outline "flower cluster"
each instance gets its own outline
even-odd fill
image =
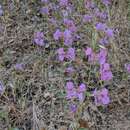
[[[34,35],[34,43],[40,46],[44,46],[45,45],[44,40],[44,36],[43,32],[38,31],[38,33],[37,31]]]
[[[107,81],[111,80],[113,76],[111,70],[110,69],[110,65],[107,63],[102,64],[100,66],[100,70],[101,80],[106,81]]]
[[[55,33],[54,32],[53,36],[55,40],[64,39],[64,45],[68,46],[72,45],[73,40],[73,36],[71,31],[69,29],[65,29],[64,33],[63,31],[62,33],[58,28]],[[73,29],[72,27],[71,29]]]
[[[72,48],[72,46],[76,37],[74,37],[79,35],[75,34],[78,32],[77,29],[76,25],[72,19],[66,17],[68,16],[67,8],[69,8],[69,1],[67,0],[59,0],[59,5],[65,9],[64,12],[66,12],[63,19],[63,24],[65,28],[60,29],[56,29],[56,30],[53,34],[53,38],[57,41],[63,42],[63,46],[67,46],[68,48],[69,49],[65,49],[62,47],[57,50],[58,58],[59,61],[67,61],[69,60],[74,61],[76,60],[76,56],[75,52],[76,52],[75,48]],[[114,34],[113,29],[107,26],[107,21],[109,17],[107,10],[105,10],[101,11],[96,4],[92,1],[86,0],[85,3],[85,7],[88,11],[87,10],[88,14],[84,14],[83,17],[83,23],[86,24],[92,24],[93,29],[98,37],[98,38],[95,39],[96,42],[101,44],[104,45],[108,45],[109,43],[109,39],[113,38]],[[104,81],[108,81],[112,79],[113,76],[110,68],[110,64],[107,61],[107,57],[108,53],[106,48],[104,47],[100,49],[98,53],[93,51],[95,50],[90,47],[87,47],[84,51],[89,63],[95,64],[98,63],[99,65],[100,80]],[[75,87],[74,83],[70,81],[69,80],[66,84],[66,89],[67,99],[71,100],[76,99],[77,99],[81,102],[83,102],[85,98],[85,94],[86,88],[85,84],[81,84],[77,87]],[[110,101],[108,94],[108,90],[105,88],[101,90],[96,90],[94,91],[95,103],[99,105],[104,105],[109,103]],[[102,0],[102,3],[105,7],[106,8],[110,5],[110,1],[108,0]],[[76,104],[71,104],[70,107],[71,111],[75,112],[77,108],[78,107],[74,105]],[[66,73],[70,73],[74,72],[74,70],[72,66],[66,69]]]
[[[130,64],[125,64],[125,69],[126,69],[129,74],[130,72]]]
[[[84,23],[88,23],[92,22],[93,17],[94,16],[90,15],[87,14],[83,16],[83,21]]]
[[[113,38],[114,34],[114,32],[112,28],[108,27],[106,23],[108,22],[108,12],[105,10],[101,11],[96,5],[94,2],[90,1],[88,1],[86,0],[85,5],[86,9],[88,9],[89,13],[90,14],[85,14],[83,17],[83,22],[86,23],[91,23],[93,24],[95,29],[96,29],[97,33],[100,33],[101,38],[98,41],[98,43],[104,45],[108,45],[110,41],[108,40],[112,38]],[[110,0],[102,0],[102,4],[105,5],[106,9],[111,3]]]
[[[69,14],[75,11],[75,7],[73,5],[73,0],[46,0],[40,0],[43,6],[39,9],[40,13],[46,16],[45,19],[52,23],[51,30],[53,33],[48,36],[53,38],[58,44],[54,45],[55,47],[50,48],[56,49],[56,55],[58,60],[61,65],[65,65],[65,72],[70,74],[74,72],[74,76],[67,74],[67,81],[65,87],[66,94],[66,98],[71,102],[77,101],[81,103],[85,100],[85,93],[88,86],[85,84],[92,83],[84,80],[93,80],[99,74],[98,80],[103,84],[108,81],[110,81],[113,77],[111,70],[111,66],[108,62],[108,51],[107,46],[111,41],[114,37],[114,29],[108,25],[110,19],[108,9],[109,11],[109,5],[111,5],[111,0],[100,0],[97,6],[94,0],[85,0],[84,7],[85,5],[85,10],[83,10],[83,13],[87,10],[87,13],[81,15],[79,12],[78,17],[82,17],[81,18],[81,22],[83,22],[78,28],[77,26],[80,22],[80,18],[75,23],[75,17],[77,17],[77,13],[72,19]],[[92,44],[90,41],[90,46],[94,46],[92,48],[87,46],[84,50],[82,45],[77,39],[83,36],[82,33],[79,37],[78,33],[80,33],[80,27],[84,27],[82,25],[90,25],[90,33],[92,29]],[[106,105],[110,103],[109,91],[105,87],[99,90],[96,88],[93,93],[96,105]],[[98,71],[98,72],[94,78],[91,75],[91,68],[88,67],[83,67],[87,64],[82,65],[83,61],[80,67],[76,64],[79,54],[82,58],[82,50],[83,50],[87,59],[89,63],[95,67],[93,72]],[[46,36],[49,31],[45,33],[41,31],[34,32],[33,41],[35,45],[41,46],[45,46]],[[17,70],[24,70],[25,65],[22,63],[18,63],[13,67]],[[76,104],[71,104],[69,109],[73,112],[76,112],[77,108]],[[80,73],[81,68],[87,72],[90,72],[89,77],[85,72],[82,77]],[[75,85],[71,80],[74,80],[72,79],[81,80],[79,85]],[[130,64],[125,64],[125,68],[128,73],[130,73]],[[0,94],[4,92],[4,87],[1,81],[0,84]],[[0,17],[4,14],[2,6],[0,4]],[[89,44],[90,39],[85,43]],[[80,44],[80,48],[76,48],[79,44]],[[101,10],[98,6],[101,4]],[[55,6],[52,6],[56,4],[54,3],[59,3]],[[54,18],[53,14],[56,14]],[[63,17],[60,16],[62,13]],[[57,13],[55,11],[58,9]],[[84,58],[81,60],[84,61]],[[57,17],[57,21],[55,20]],[[58,20],[61,19],[61,21]],[[87,71],[85,69],[87,68]],[[93,36],[94,33],[94,38]]]
[[[67,46],[72,45],[73,39],[72,32],[70,30],[66,29],[65,28],[64,35],[64,44]]]
[[[45,5],[40,8],[40,12],[43,16],[44,15],[48,16],[50,12],[49,0],[41,0],[41,2]]]
[[[103,45],[107,45],[109,42],[109,38],[112,38],[114,34],[113,31],[114,30],[110,28],[104,23],[98,22],[100,23],[97,23],[95,27],[98,32],[102,32],[103,34],[101,39],[100,37],[99,43]]]
[[[100,49],[100,51],[98,55],[98,58],[100,66],[100,70],[101,80],[106,81],[111,80],[113,76],[111,70],[110,71],[110,66],[107,62],[107,58],[106,60],[107,56],[107,50],[105,49]]]
[[[64,24],[68,29],[69,30],[73,33],[76,32],[77,29],[75,24],[74,21],[66,18],[64,20]]]
[[[40,13],[43,14],[49,15],[49,7],[47,6],[45,6],[40,9]]]
[[[74,104],[70,104],[69,109],[71,112],[75,113],[77,110],[77,106]]]
[[[49,2],[49,0],[41,0],[44,6],[40,9],[40,11],[43,15],[47,15],[47,20],[49,20],[54,28],[53,32],[53,36],[54,40],[58,43],[56,47],[56,55],[59,62],[63,65],[67,66],[69,67],[65,68],[65,72],[69,73],[70,75],[67,74],[67,78],[69,77],[69,81],[66,83],[66,88],[65,86],[66,94],[66,98],[70,100],[71,101],[78,101],[76,100],[77,98],[79,102],[83,102],[85,98],[86,85],[83,83],[77,86],[72,82],[70,80],[74,80],[71,78],[76,75],[71,75],[71,73],[76,72],[77,72],[77,65],[73,66],[76,62],[78,58],[75,57],[79,55],[75,53],[81,52],[77,50],[76,51],[76,46],[78,43],[78,39],[82,37],[78,34],[79,32],[79,28],[77,27],[78,21],[76,24],[74,19],[70,18],[71,11],[72,13],[73,11],[73,3],[68,0],[57,0],[58,4],[54,7],[53,2]],[[100,80],[105,82],[111,80],[113,76],[111,70],[110,64],[109,64],[107,59],[108,53],[107,46],[104,46],[109,44],[111,39],[114,37],[114,33],[113,28],[109,27],[107,23],[109,22],[109,16],[108,7],[111,3],[111,1],[109,0],[100,0],[102,1],[98,3],[102,5],[103,9],[99,9],[97,4],[90,0],[85,0],[85,4],[84,4],[87,11],[87,14],[83,14],[83,16],[80,15],[82,20],[83,24],[87,25],[93,25],[89,27],[91,27],[93,31],[95,38],[92,42],[93,48],[89,47],[85,49],[83,49],[88,60],[88,62],[98,66],[99,67],[98,72],[100,75]],[[108,90],[105,88],[102,89],[97,91],[96,88],[94,92],[95,102],[95,103],[99,105],[108,104],[110,101],[108,94]],[[36,45],[43,46],[45,45],[44,33],[39,31],[35,33],[34,37],[34,41]],[[76,112],[77,107],[74,103],[70,105],[70,110],[74,112]],[[52,9],[56,14],[59,14],[55,16],[57,17],[53,17]],[[103,47],[96,51],[95,52],[95,48],[100,48],[98,47]],[[57,9],[62,11],[59,13],[54,11],[57,11]],[[128,71],[128,66],[124,66]],[[64,15],[60,18],[59,15]],[[67,62],[64,65],[63,62]],[[61,25],[63,26],[59,26],[59,24]],[[51,18],[49,17],[48,16],[51,16]],[[58,20],[61,19],[61,21]]]
[[[98,58],[99,62],[101,65],[105,63],[107,59],[107,50],[105,49],[100,49],[99,53],[98,54]]]
[[[75,61],[76,57],[76,51],[74,47],[72,47],[74,40],[77,35],[76,36],[77,28],[75,23],[72,19],[68,18],[68,14],[71,12],[71,8],[69,6],[69,1],[67,0],[59,0],[59,6],[62,10],[63,16],[62,22],[63,20],[63,27],[62,29],[58,28],[57,27],[54,33],[53,32],[53,37],[56,42],[60,42],[64,44],[60,45],[63,47],[59,47],[56,52],[58,60],[61,62]],[[79,91],[80,87],[84,86],[81,84],[78,89],[75,88],[73,82],[69,82],[71,81],[67,82],[66,87],[67,99],[73,99],[77,98],[81,101],[83,101],[84,97],[83,90],[81,91]],[[72,65],[68,65],[70,66],[66,68],[65,71],[66,72],[69,74],[73,73],[75,71]],[[70,106],[70,110],[73,112],[76,112],[77,106],[75,104],[71,104]]]
[[[66,18],[64,18],[63,21],[64,24],[66,28],[65,28],[64,32],[60,31],[60,29],[57,29],[53,35],[54,39],[57,40],[63,39],[64,41],[64,45],[69,46],[71,46],[73,42],[74,38],[74,35],[77,29],[75,24],[74,21]]]
[[[64,59],[73,60],[75,60],[75,49],[73,48],[68,48],[68,51],[66,52],[65,53],[64,48],[60,48],[57,50],[58,56],[59,61],[64,61]]]
[[[88,47],[85,51],[86,56],[88,57],[88,61],[93,63],[97,61],[98,61],[100,66],[100,72],[101,78],[100,79],[104,81],[106,81],[111,80],[113,76],[111,70],[110,71],[110,66],[107,62],[107,50],[105,49],[100,49],[99,53],[97,53],[97,54],[93,52],[92,48]]]
[[[88,59],[88,61],[93,63],[97,60],[97,56],[95,52],[94,54],[94,50],[93,52],[92,48],[88,47],[85,49],[85,54]]]
[[[96,30],[95,34],[101,34],[97,36],[99,36],[100,37],[95,39],[96,41],[97,42],[103,45],[105,45],[109,44],[109,39],[112,38],[113,38],[114,34],[113,29],[107,26],[108,18],[108,12],[105,10],[101,11],[94,2],[85,0],[85,6],[89,13],[90,14],[85,14],[83,18],[84,23],[90,23],[94,26],[94,30]],[[93,63],[97,61],[99,63],[100,67],[100,79],[104,81],[106,81],[111,80],[113,76],[111,70],[110,71],[110,66],[107,62],[107,49],[104,48],[106,47],[100,49],[99,51],[100,52],[96,54],[92,49],[93,48],[87,47],[89,48],[85,49],[85,55],[87,56],[88,60],[88,61]],[[110,0],[101,0],[102,4],[105,5],[105,9],[106,8],[111,4]]]
[[[86,85],[83,83],[80,84],[78,88],[75,87],[73,82],[69,81],[66,83],[66,84],[67,99],[74,99],[79,98],[77,99],[81,102],[83,102],[85,97],[84,93],[86,90]]]
[[[108,89],[104,88],[100,90],[95,89],[93,93],[95,101],[95,104],[98,105],[106,105],[110,103],[110,97],[109,99]]]
[[[85,0],[85,8],[88,9],[93,9],[97,6],[96,5],[93,1],[89,0]]]

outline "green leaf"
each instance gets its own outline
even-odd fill
[[[7,117],[7,113],[3,111],[1,112],[0,113],[0,118],[6,118]]]
[[[89,92],[84,93],[87,95],[85,96],[91,97],[91,93]]]

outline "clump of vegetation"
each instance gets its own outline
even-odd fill
[[[118,128],[123,129],[129,129],[129,106],[130,62],[130,56],[129,51],[130,47],[128,41],[128,1],[106,0],[38,0],[23,1],[17,0],[8,2],[3,0],[0,4],[0,43],[1,41],[0,51],[0,125],[2,129],[17,130],[87,130],[85,129],[92,130],[101,129],[101,130]]]

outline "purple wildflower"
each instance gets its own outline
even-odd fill
[[[130,72],[130,64],[125,64],[125,69],[126,69],[129,74]]]
[[[95,8],[94,11],[94,16],[99,17],[100,17],[100,13],[101,13],[99,9],[100,8]]]
[[[68,90],[72,90],[74,87],[74,83],[70,81],[69,80],[66,84],[66,89]]]
[[[69,108],[71,112],[75,113],[77,110],[77,106],[74,104],[70,104]]]
[[[108,105],[110,103],[110,99],[108,94],[108,90],[105,88],[102,89],[97,91],[96,88],[93,93],[95,100],[95,104],[98,105]]]
[[[104,12],[101,12],[100,15],[100,19],[104,20],[108,19],[108,14],[105,10]]]
[[[43,32],[38,31],[38,33],[37,31],[34,35],[34,41],[37,45],[42,46],[45,44],[44,41],[44,37]]]
[[[108,13],[106,11],[100,12],[100,11],[97,7],[94,11],[94,15],[102,20],[106,20],[108,17]]]
[[[66,84],[67,99],[69,99],[78,98],[81,103],[83,101],[85,97],[84,93],[86,89],[86,88],[85,84],[82,83],[77,90],[76,87],[75,89],[73,82],[69,81],[66,83]]]
[[[79,92],[85,92],[86,90],[86,86],[83,82],[82,85],[81,83],[78,89]]]
[[[2,94],[3,93],[5,88],[4,87],[3,83],[0,81],[0,94]]]
[[[100,49],[100,51],[98,55],[98,59],[100,64],[104,64],[106,62],[107,50],[105,49]]]
[[[81,103],[83,101],[85,97],[84,93],[86,90],[86,85],[83,83],[81,83],[77,90],[77,97]]]
[[[108,81],[112,79],[113,75],[110,69],[110,65],[107,63],[103,63],[105,64],[100,65],[100,70],[101,80],[106,81]]]
[[[92,53],[92,48],[88,47],[85,51],[86,56],[90,56]]]
[[[94,52],[91,54],[92,55],[88,57],[88,61],[93,63],[93,62],[97,61],[97,56]]]
[[[67,54],[66,53],[66,58],[70,60],[75,60],[75,49],[73,48],[69,48]]]
[[[62,6],[67,6],[68,4],[68,0],[59,0],[59,5]]]
[[[73,90],[71,90],[67,91],[67,95],[66,98],[69,99],[75,99],[77,95],[76,91],[75,90],[74,88]]]
[[[94,18],[90,15],[84,15],[83,17],[83,21],[84,23],[88,22],[92,22],[92,18]]]
[[[58,39],[62,38],[62,33],[58,28],[55,33],[54,32],[53,36],[55,40],[60,40]]]
[[[49,9],[46,5],[44,8],[43,6],[40,10],[40,11],[42,14],[46,14],[49,15]]]
[[[75,40],[77,40],[81,39],[80,35],[76,34],[75,35]]]
[[[102,0],[102,3],[106,6],[110,5],[111,4],[111,0]]]
[[[85,8],[90,9],[94,9],[96,7],[95,3],[90,0],[85,0]]]
[[[93,62],[97,60],[97,56],[92,50],[89,46],[85,51],[85,54],[87,58],[88,56],[88,60],[89,62]]]
[[[60,48],[57,50],[58,56],[59,61],[64,61],[65,57],[65,55],[64,48]]]
[[[106,81],[108,81],[112,79],[113,75],[111,71],[105,71],[101,73],[101,80]]]
[[[1,4],[0,6],[0,16],[4,15],[3,14],[3,10]]]
[[[64,32],[64,44],[67,46],[72,45],[73,40],[72,33],[70,30],[66,29]]]
[[[24,68],[24,64],[22,63],[18,63],[14,66],[16,70],[23,70]]]
[[[75,90],[73,82],[69,81],[66,83],[66,86],[67,98],[68,99],[76,98],[76,88]]]
[[[96,30],[99,31],[105,31],[107,27],[105,23],[100,23],[100,22],[96,24]]]
[[[106,71],[110,70],[110,64],[106,63],[105,63],[101,66],[104,68],[102,69]]]
[[[103,45],[108,45],[109,43],[108,38],[107,37],[103,37],[105,38],[100,39],[99,43]]]
[[[113,33],[113,29],[108,28],[108,29],[105,30],[106,35],[111,38],[111,36],[112,38],[114,34]]]
[[[41,2],[46,3],[50,2],[48,1],[50,0],[41,0]]]
[[[57,21],[53,18],[50,18],[49,21],[50,23],[56,26],[57,25]]]
[[[77,93],[77,97],[81,103],[82,102],[83,102],[85,97],[84,94],[85,93],[79,92],[81,93]]]
[[[69,48],[67,52],[64,51],[64,48],[60,48],[57,50],[58,56],[59,61],[64,61],[65,58],[69,60],[75,60],[75,49],[73,48]]]
[[[71,32],[76,32],[76,27],[73,20],[70,20],[65,18],[64,21],[64,23]]]
[[[100,51],[98,55],[98,59],[100,64],[100,70],[101,80],[106,81],[107,81],[111,80],[113,76],[111,70],[110,71],[110,66],[107,62],[106,64],[107,50],[105,49],[100,49]]]

